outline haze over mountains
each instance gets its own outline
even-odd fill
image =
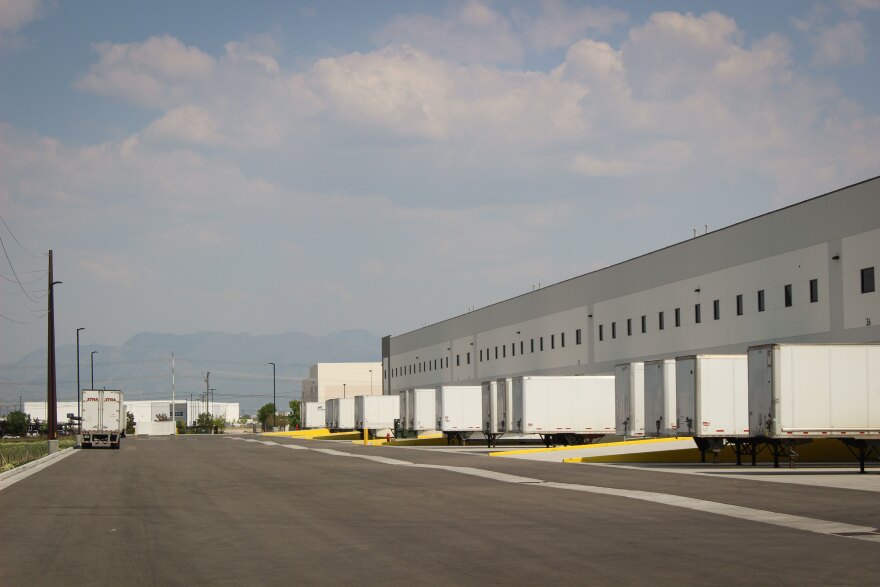
[[[175,385],[177,398],[197,397],[205,392],[205,372],[210,371],[210,384],[216,401],[239,401],[243,413],[253,414],[259,407],[272,400],[272,362],[276,363],[276,396],[279,409],[285,409],[290,399],[299,398],[301,378],[307,376],[309,365],[318,362],[336,362],[379,361],[381,357],[381,339],[365,330],[347,330],[320,336],[299,332],[257,336],[216,332],[203,332],[179,335],[143,332],[135,335],[119,347],[80,343],[80,375],[82,389],[90,388],[90,354],[94,350],[94,384],[96,388],[122,389],[127,399],[163,399],[171,396],[171,352],[175,353]],[[0,412],[5,413],[19,402],[46,399],[46,348],[41,348],[10,364],[3,365],[0,374]],[[76,345],[61,345],[56,348],[58,401],[76,399]],[[377,385],[381,384],[381,376],[377,374]]]

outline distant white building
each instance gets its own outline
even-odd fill
[[[302,380],[302,400],[310,402],[322,402],[328,399],[382,394],[382,374],[380,362],[367,362],[365,363],[318,363],[311,366],[309,370],[309,377]]]
[[[163,415],[169,417],[172,410],[172,403],[170,399],[164,400],[143,400],[125,401],[124,405],[127,412],[131,412],[136,424],[140,422],[153,422]],[[199,414],[209,410],[203,402],[185,400],[174,402],[175,419],[191,424],[195,421]],[[237,422],[240,416],[240,403],[212,402],[210,406],[210,412],[216,417],[223,416],[226,421],[231,423]],[[39,402],[24,402],[23,409],[32,419],[47,420],[47,404],[44,400]],[[66,422],[69,414],[76,415],[78,410],[77,402],[73,401],[57,402],[57,416],[59,422]]]

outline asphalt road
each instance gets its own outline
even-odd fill
[[[0,585],[66,585],[421,584],[542,584],[615,585],[772,584],[880,584],[880,540],[849,538],[847,532],[821,533],[779,525],[779,520],[815,520],[880,529],[879,493],[602,467],[508,460],[478,455],[310,441],[247,442],[226,437],[176,437],[151,439],[126,438],[121,450],[84,450],[0,491]],[[712,503],[730,510],[730,515],[577,489],[585,487],[611,491],[641,490],[694,504]],[[768,513],[768,523],[738,515],[757,510]]]

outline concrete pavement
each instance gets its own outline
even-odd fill
[[[842,584],[875,583],[880,573],[880,547],[871,530],[880,527],[880,515],[875,492],[691,475],[671,475],[655,471],[497,459],[474,453],[357,446],[346,443],[277,439],[248,442],[221,437],[176,437],[157,439],[127,439],[120,451],[84,450],[0,492],[0,585],[39,585],[113,583],[136,585],[266,584],[278,582],[319,585],[341,582],[507,584],[574,582],[578,584],[668,584],[685,582]],[[597,488],[614,494],[586,492],[577,487]],[[666,502],[641,500],[641,492]]]

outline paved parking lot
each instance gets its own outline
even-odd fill
[[[880,514],[876,491],[752,480],[735,475],[677,474],[636,467],[569,465],[494,458],[473,452],[356,446],[349,443],[225,437],[175,437],[158,439],[127,438],[121,451],[84,450],[0,491],[0,519],[2,523],[0,585],[118,583],[130,585],[275,583],[320,584],[347,582],[505,584],[572,582],[579,584],[677,584],[698,582],[768,584],[873,584],[880,575]]]

